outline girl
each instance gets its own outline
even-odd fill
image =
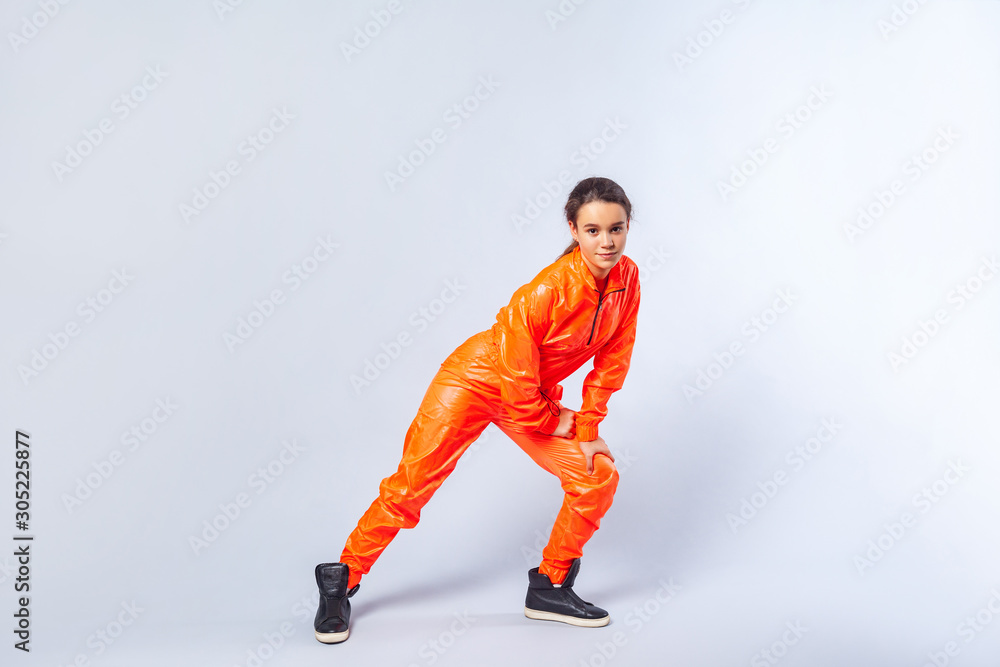
[[[380,483],[379,493],[348,538],[339,562],[318,564],[314,572],[321,595],[314,625],[317,640],[336,644],[349,638],[350,598],[359,589],[360,581],[400,529],[417,525],[421,509],[454,468],[460,457],[492,421],[536,462],[559,479],[565,495],[539,566],[530,570],[524,613],[527,617],[593,627],[606,625],[611,619],[606,611],[578,597],[572,589],[585,543],[598,528],[613,499],[619,477],[611,451],[597,432],[611,394],[621,388],[630,364],[640,298],[638,267],[623,254],[631,217],[631,203],[620,186],[608,178],[593,177],[579,181],[569,196],[564,210],[573,240],[560,257],[516,291],[491,328],[467,338],[439,367],[406,434],[399,469]],[[562,407],[560,382],[593,357],[595,365],[583,382],[582,407],[578,412]]]

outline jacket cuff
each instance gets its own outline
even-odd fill
[[[546,435],[550,435],[558,428],[560,419],[559,415],[555,415],[546,410],[547,419],[538,427],[538,432],[542,433]]]
[[[576,421],[576,439],[581,442],[588,442],[598,438],[598,428],[597,424],[583,423]]]

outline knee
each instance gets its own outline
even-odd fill
[[[618,486],[619,478],[619,473],[617,467],[611,459],[603,455],[599,455],[594,457],[594,474],[599,480],[598,484],[605,489],[608,493],[613,494]]]
[[[589,474],[584,469],[575,482],[585,488],[586,492],[604,495],[613,495],[617,488],[619,480],[619,473],[613,461],[605,455],[595,455],[593,459],[593,473]]]
[[[387,478],[380,485],[380,491],[379,498],[375,501],[380,503],[384,512],[389,518],[392,524],[402,528],[413,528],[419,521],[423,503],[419,497],[413,495],[411,489],[398,487]]]

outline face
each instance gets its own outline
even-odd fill
[[[594,201],[581,206],[578,211],[576,227],[569,221],[570,231],[580,247],[582,257],[596,279],[603,279],[621,258],[625,247],[629,223],[624,208],[619,204],[600,201]]]

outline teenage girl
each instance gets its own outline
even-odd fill
[[[572,588],[584,546],[611,505],[619,478],[612,453],[597,432],[611,394],[621,388],[630,364],[640,297],[638,267],[624,253],[632,207],[622,188],[609,178],[593,177],[579,181],[569,196],[564,210],[573,240],[560,257],[517,290],[497,315],[495,325],[465,340],[439,367],[405,436],[402,457],[396,472],[380,481],[379,493],[348,538],[338,563],[320,563],[314,571],[321,595],[314,624],[316,638],[323,643],[342,643],[349,635],[350,601],[371,567],[400,529],[416,526],[422,508],[455,467],[460,457],[492,421],[537,463],[557,477],[566,495],[538,567],[531,568],[524,612],[527,617],[586,626],[604,626],[611,620],[606,611],[578,597]],[[583,382],[581,410],[575,412],[561,405],[562,389],[559,383],[593,357],[595,365]]]

